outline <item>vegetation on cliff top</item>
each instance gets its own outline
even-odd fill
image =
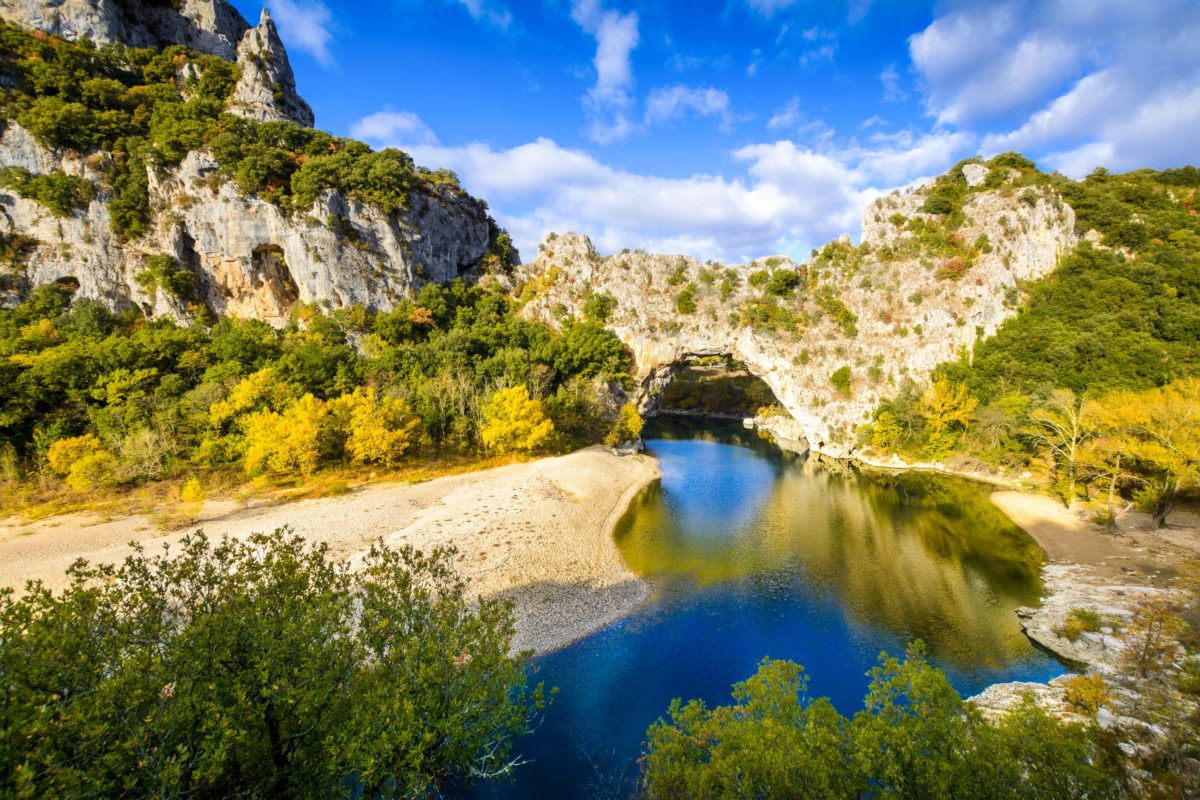
[[[324,190],[333,189],[391,212],[408,207],[411,193],[451,193],[486,214],[486,204],[466,196],[452,171],[417,168],[409,155],[392,147],[375,153],[365,143],[285,122],[258,123],[224,111],[238,79],[238,65],[180,47],[135,49],[113,44],[98,48],[85,39],[73,41],[0,23],[0,118],[17,121],[45,146],[89,155],[89,163],[104,175],[103,190],[111,191],[110,208],[112,229],[126,239],[144,235],[158,210],[150,207],[146,170],[176,166],[192,151],[209,150],[217,160],[220,170],[208,179],[211,188],[232,180],[244,195],[256,194],[290,212],[307,210]],[[492,222],[491,253],[507,265],[512,257],[511,239]],[[30,189],[31,195],[59,214],[70,211],[60,194]],[[77,190],[73,202],[86,202]]]
[[[971,355],[938,367],[931,386],[943,386],[959,412],[950,426],[933,429],[928,389],[906,382],[876,410],[874,421],[860,433],[878,452],[898,452],[919,458],[970,457],[1010,471],[1036,465],[1067,502],[1094,488],[1107,497],[1106,510],[1115,493],[1133,496],[1162,520],[1181,494],[1200,489],[1200,472],[1187,457],[1153,456],[1156,425],[1137,419],[1166,415],[1191,433],[1168,445],[1179,453],[1193,451],[1197,422],[1153,392],[1167,391],[1190,397],[1187,379],[1200,375],[1200,218],[1192,207],[1200,184],[1200,172],[1193,167],[1112,175],[1100,168],[1080,182],[1037,172],[1030,163],[1017,166],[1025,183],[1054,186],[1076,211],[1076,233],[1098,232],[1099,247],[1087,240],[1063,257],[1055,272],[1023,288],[1028,301],[992,337],[977,342]],[[959,196],[966,192],[960,166],[936,186],[953,184],[958,190],[935,190],[930,196]],[[1128,412],[1125,426],[1100,426],[1105,410],[1120,405]],[[1073,418],[1077,424],[1063,442],[1064,422]]]

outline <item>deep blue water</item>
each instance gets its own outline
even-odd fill
[[[474,798],[628,797],[636,781],[644,733],[675,697],[702,698],[711,704],[729,703],[731,685],[752,675],[764,657],[793,659],[807,669],[811,697],[827,696],[844,715],[859,710],[880,651],[901,655],[909,641],[921,639],[964,698],[997,681],[1050,679],[1064,671],[1055,661],[1033,648],[1021,633],[1012,608],[1038,602],[1041,554],[1034,543],[990,504],[985,489],[942,477],[905,476],[875,479],[840,474],[782,452],[732,427],[703,430],[664,426],[646,445],[660,463],[664,477],[635,500],[615,535],[629,565],[652,581],[652,599],[628,618],[536,661],[536,680],[560,689],[541,726],[516,747],[530,762],[518,768],[514,783],[476,788],[467,795]]]

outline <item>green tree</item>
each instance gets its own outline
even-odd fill
[[[985,722],[980,712],[960,699],[942,672],[929,664],[921,647],[915,646],[904,662],[881,656],[862,710],[851,721],[839,715],[826,699],[809,700],[802,668],[789,662],[764,660],[756,675],[734,687],[734,705],[709,709],[702,701],[673,701],[667,715],[649,728],[641,782],[648,799],[733,800],[737,798],[879,798],[993,800],[1094,800],[1121,796],[1116,770],[1099,744],[1098,727],[1057,721],[1030,700],[1020,704],[994,726]]]
[[[849,366],[842,366],[830,375],[830,381],[833,385],[839,394],[849,397],[851,392],[852,374]]]
[[[4,677],[4,713],[0,715],[0,789],[5,795],[38,798],[127,797],[241,797],[245,798],[424,797],[448,784],[508,774],[513,738],[529,730],[544,702],[542,687],[528,687],[521,659],[508,656],[513,630],[511,608],[493,600],[470,604],[450,562],[452,551],[373,548],[359,572],[330,559],[325,546],[308,547],[299,536],[282,531],[212,544],[202,533],[185,539],[174,557],[134,555],[119,567],[79,564],[70,569],[71,585],[58,595],[35,583],[20,599],[7,589],[0,593],[0,668]]]

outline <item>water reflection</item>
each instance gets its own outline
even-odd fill
[[[989,502],[986,487],[940,476],[904,475],[850,476],[834,473],[809,460],[774,455],[756,437],[729,426],[705,434],[705,447],[681,439],[682,430],[673,425],[654,446],[665,477],[638,497],[616,531],[616,540],[631,568],[653,581],[659,593],[741,581],[757,576],[772,580],[794,579],[840,608],[849,625],[883,627],[903,640],[923,639],[935,655],[963,667],[983,663],[1004,664],[1027,656],[1030,646],[1016,624],[1012,608],[1038,602],[1041,554],[1035,543]]]
[[[1023,638],[1012,607],[1037,602],[1041,556],[1034,543],[992,506],[983,487],[935,476],[908,475],[869,477],[839,473],[782,452],[736,426],[709,427],[657,423],[647,433],[649,451],[658,458],[665,477],[636,498],[615,535],[629,566],[651,580],[655,593],[645,605],[620,622],[536,661],[537,679],[560,689],[540,729],[517,743],[518,752],[533,761],[518,769],[514,784],[479,787],[465,794],[473,798],[608,797],[602,788],[635,780],[645,731],[675,697],[700,698],[711,704],[727,702],[731,685],[752,675],[763,656],[790,659],[806,666],[812,696],[828,696],[841,713],[851,716],[859,707],[881,649],[899,655],[915,637],[925,640],[934,662],[966,697],[997,681],[1050,679],[1063,670]]]

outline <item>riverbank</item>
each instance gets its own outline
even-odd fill
[[[1165,530],[1151,528],[1148,514],[1129,514],[1117,534],[1081,518],[1053,498],[1024,492],[998,491],[991,495],[992,502],[1032,537],[1045,552],[1048,560],[1042,571],[1043,593],[1039,607],[1014,609],[1028,638],[1068,663],[1079,673],[1100,675],[1115,690],[1109,708],[1101,710],[1099,718],[1105,725],[1136,728],[1140,692],[1136,681],[1129,678],[1124,631],[1147,603],[1167,597],[1181,561],[1200,555],[1200,531],[1189,517],[1184,525]],[[1066,693],[1073,677],[1068,675],[1045,684],[1013,683],[994,685],[970,700],[993,716],[1014,706],[1024,694],[1032,693],[1043,706],[1062,716],[1081,717],[1081,710],[1067,702]],[[1091,629],[1073,630],[1072,621],[1078,608],[1094,613],[1100,622]]]
[[[543,652],[560,647],[624,616],[646,599],[650,587],[625,565],[611,535],[614,527],[635,494],[660,476],[656,461],[643,455],[617,456],[602,447],[592,447],[564,456],[441,478],[415,484],[368,485],[341,496],[301,501],[283,505],[238,505],[234,500],[208,501],[189,530],[202,529],[209,535],[242,537],[288,525],[310,541],[326,543],[334,556],[358,563],[374,541],[398,547],[407,543],[427,551],[440,545],[457,547],[456,565],[474,597],[512,599],[516,618],[514,649]],[[109,519],[83,514],[71,514],[34,521],[12,518],[0,520],[0,586],[20,586],[34,578],[55,589],[66,585],[65,569],[79,557],[95,563],[119,561],[129,554],[134,541],[151,553],[177,542],[185,532],[163,534],[142,514]]]

